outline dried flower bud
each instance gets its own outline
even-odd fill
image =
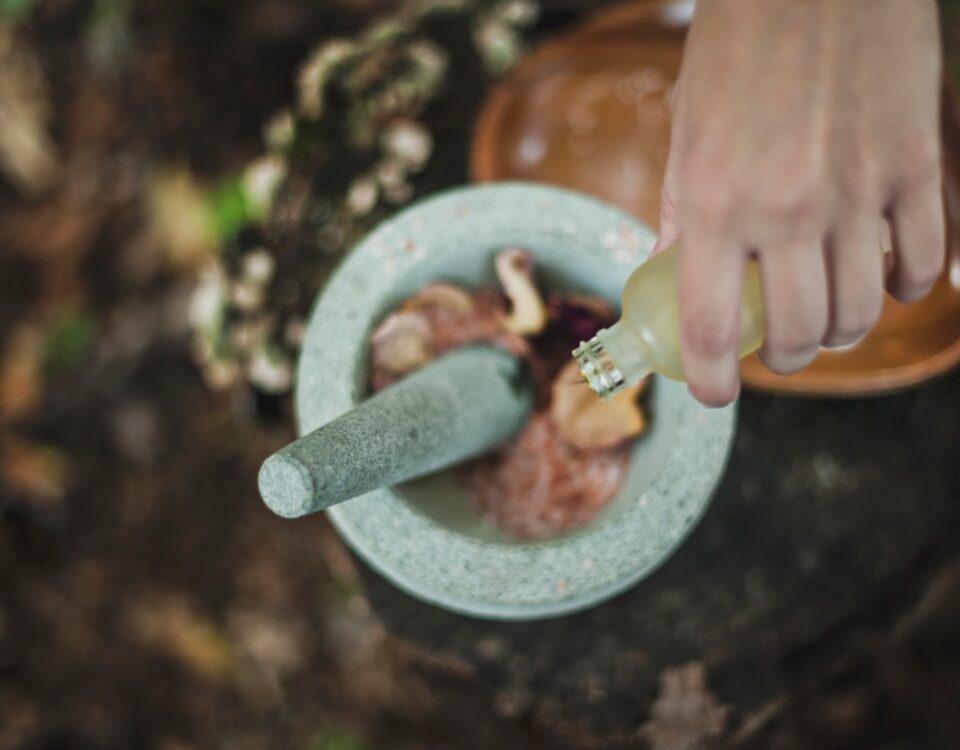
[[[533,266],[531,256],[527,251],[513,247],[498,254],[495,261],[496,274],[511,305],[511,312],[504,317],[503,324],[508,331],[522,335],[535,334],[540,332],[545,328],[548,318],[546,306],[534,281],[532,272]]]

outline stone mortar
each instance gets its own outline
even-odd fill
[[[325,511],[345,542],[371,566],[404,591],[423,600],[463,614],[496,619],[526,620],[566,614],[601,602],[646,577],[677,548],[700,519],[724,470],[735,429],[736,409],[706,410],[688,394],[685,385],[658,377],[650,392],[651,427],[633,446],[630,471],[618,496],[590,525],[562,537],[539,542],[518,542],[505,538],[484,520],[446,471],[392,488],[381,488]],[[500,183],[456,189],[417,203],[377,228],[352,250],[320,296],[311,315],[299,363],[296,399],[300,435],[305,435],[356,407],[367,397],[369,334],[394,306],[429,282],[446,281],[473,288],[495,283],[492,259],[501,248],[518,245],[532,251],[540,285],[549,289],[579,291],[616,303],[628,274],[648,256],[656,237],[643,223],[614,207],[569,191],[527,183]]]

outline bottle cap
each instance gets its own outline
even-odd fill
[[[610,398],[624,388],[626,384],[623,375],[600,340],[598,334],[588,341],[580,344],[572,353],[577,363],[583,378],[598,395],[605,400]]]

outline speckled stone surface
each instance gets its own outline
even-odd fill
[[[326,511],[351,548],[398,587],[425,601],[474,616],[505,619],[531,619],[567,613],[593,605],[634,584],[659,566],[685,539],[701,517],[724,469],[735,427],[735,409],[707,410],[695,402],[682,384],[658,378],[651,391],[652,428],[634,445],[630,472],[620,494],[591,525],[568,536],[539,543],[517,543],[497,535],[443,473],[412,485],[377,490]],[[301,436],[353,409],[365,396],[369,331],[393,305],[429,282],[444,280],[472,287],[493,283],[493,256],[502,248],[516,244],[532,251],[541,284],[549,288],[577,289],[616,302],[628,273],[647,257],[656,238],[648,228],[620,210],[568,191],[527,184],[500,184],[456,189],[415,205],[377,229],[352,251],[319,299],[312,313],[298,369],[297,408]]]
[[[465,347],[437,359],[343,415],[304,436],[267,459],[261,469],[259,481],[261,495],[272,510],[283,517],[298,517],[323,509],[378,488],[415,478],[480,454],[512,437],[524,424],[533,403],[532,389],[519,361],[502,350],[491,347]]]

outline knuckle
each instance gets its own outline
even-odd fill
[[[894,193],[898,197],[910,192],[920,190],[939,190],[941,179],[941,167],[938,153],[912,159],[904,159],[899,181]]]
[[[695,152],[680,169],[680,181],[683,187],[682,191],[684,215],[701,222],[716,224],[725,219],[733,207],[735,196],[731,171],[725,162],[715,157]]]
[[[900,163],[903,165],[904,179],[909,186],[926,184],[934,180],[939,181],[940,171],[940,150],[939,141],[934,135],[926,133],[913,133],[904,137],[901,147],[902,158]]]
[[[809,176],[791,180],[788,184],[781,185],[775,190],[766,191],[757,196],[757,200],[769,213],[780,221],[793,225],[806,225],[816,220],[820,216],[822,205],[820,183],[816,177]]]
[[[703,315],[698,315],[685,322],[683,332],[689,351],[696,356],[714,358],[725,354],[736,346],[736,334],[733,326],[716,318]]]
[[[766,338],[766,345],[771,354],[781,354],[791,358],[817,348],[822,336],[822,331],[818,331],[812,327],[801,328],[797,327],[771,331]]]

